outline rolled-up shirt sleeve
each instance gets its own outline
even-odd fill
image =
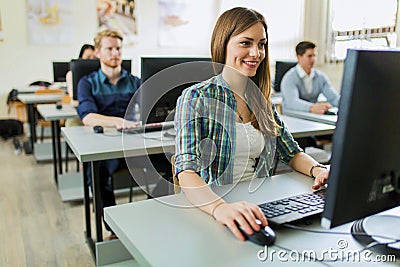
[[[94,99],[92,91],[92,86],[91,84],[86,77],[84,77],[79,81],[77,90],[78,94],[78,100],[79,104],[77,108],[78,116],[82,119],[90,113],[98,113],[98,108]]]
[[[276,123],[281,127],[278,129],[277,146],[277,151],[282,162],[286,164],[288,164],[293,157],[298,153],[303,151],[295,140],[276,111],[275,109],[274,111],[274,116]]]
[[[202,120],[204,119],[201,115],[204,104],[200,95],[194,88],[188,88],[182,93],[177,102],[175,117],[176,140],[175,153],[175,164],[174,166],[176,175],[185,170],[192,170],[198,173],[201,171],[201,159],[200,142],[202,138]]]

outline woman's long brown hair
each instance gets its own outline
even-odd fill
[[[271,89],[271,85],[269,61],[268,46],[268,40],[267,25],[264,17],[256,11],[251,9],[240,7],[236,7],[221,14],[217,21],[212,34],[211,43],[211,49],[212,61],[222,64],[226,63],[226,50],[228,42],[231,38],[243,32],[257,23],[261,23],[264,27],[267,38],[267,43],[265,47],[265,58],[260,64],[254,77],[251,77],[252,82],[248,82],[248,87],[246,93],[248,104],[252,111],[251,120],[252,125],[257,129],[268,135],[277,135],[277,125],[274,119],[271,100],[270,101]],[[254,88],[255,86],[259,88]]]

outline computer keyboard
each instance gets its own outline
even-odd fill
[[[324,208],[325,190],[327,189],[321,189],[312,193],[307,193],[285,198],[278,200],[265,203],[258,205],[260,207],[267,218],[269,223],[273,227],[278,227],[285,223],[294,223],[306,218],[316,215],[321,214]]]
[[[173,122],[166,122],[164,123],[152,123],[139,126],[133,128],[123,129],[119,129],[118,131],[125,133],[131,134],[135,134],[142,133],[158,131],[165,130],[169,129],[174,127],[174,126]]]

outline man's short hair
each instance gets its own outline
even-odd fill
[[[121,39],[119,40],[123,41],[123,37],[121,32],[117,31],[118,30],[105,29],[105,30],[98,32],[95,38],[94,39],[94,47],[98,49],[102,48],[101,47],[101,41],[103,37],[111,37]]]
[[[295,49],[296,51],[296,55],[302,56],[306,51],[308,49],[313,49],[317,46],[315,44],[309,41],[303,41],[297,44]]]

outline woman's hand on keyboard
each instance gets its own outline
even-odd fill
[[[267,220],[265,216],[261,210],[257,205],[243,201],[232,203],[225,203],[219,206],[214,212],[214,218],[222,224],[226,225],[235,236],[240,240],[245,241],[245,238],[238,228],[239,224],[245,232],[250,235],[255,231],[260,231],[260,226],[256,223],[256,219],[260,220],[263,226],[268,225]]]

